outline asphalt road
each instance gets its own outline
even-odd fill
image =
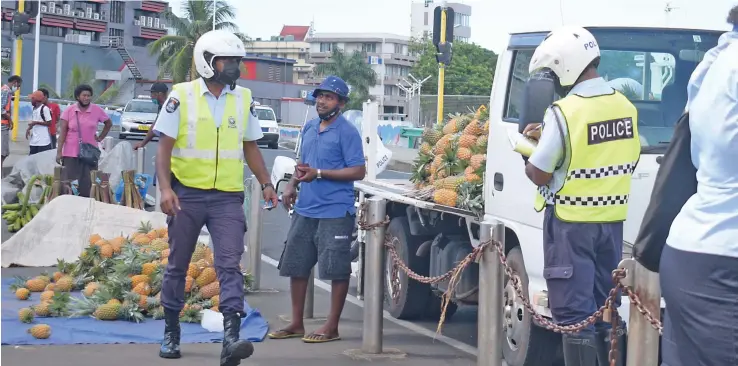
[[[287,229],[290,225],[287,213],[281,206],[271,211],[265,211],[263,219],[262,236],[262,254],[276,260],[280,258],[287,233]],[[475,347],[477,343],[477,308],[473,306],[461,306],[452,319],[445,322],[442,333],[447,336]],[[261,150],[268,170],[271,171],[274,159],[278,156],[296,157],[291,149],[280,148],[275,150],[264,147]],[[152,154],[156,151],[157,143],[153,141],[146,145],[146,155],[145,159],[149,162],[144,169],[146,173],[153,174],[153,165]],[[384,179],[408,179],[411,174],[400,172],[386,171],[381,173],[378,177]],[[413,322],[433,332],[436,331],[437,323],[432,321]],[[351,294],[356,295],[356,282],[352,281]],[[244,173],[248,176],[252,174],[247,166]],[[134,145],[139,140],[125,140]],[[317,308],[315,312],[321,312]]]

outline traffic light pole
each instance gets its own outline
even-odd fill
[[[438,84],[437,97],[437,123],[441,124],[443,120],[444,102],[444,94],[445,72],[445,63],[439,62]],[[440,43],[443,44],[446,42],[447,22],[447,7],[444,1],[441,13],[440,28]]]
[[[12,130],[12,141],[17,141],[17,136],[19,127],[18,123],[19,113],[20,91],[19,87],[14,94],[14,98],[12,116],[13,129]],[[14,47],[14,75],[21,76],[22,48],[22,36],[16,36]],[[18,0],[18,12],[23,13],[25,9],[25,0]]]

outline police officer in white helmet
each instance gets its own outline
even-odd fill
[[[254,115],[251,90],[235,85],[240,76],[240,65],[245,54],[243,41],[229,31],[215,30],[203,34],[194,46],[195,67],[201,78],[175,85],[155,123],[155,128],[161,135],[156,159],[158,182],[161,192],[161,210],[168,215],[170,254],[162,283],[161,302],[165,310],[165,332],[159,354],[163,358],[181,358],[179,346],[180,340],[179,313],[184,305],[186,274],[201,228],[206,225],[211,236],[214,252],[214,263],[220,288],[219,309],[224,318],[224,335],[220,366],[235,366],[253,353],[253,344],[238,337],[244,310],[243,278],[239,264],[244,251],[243,242],[246,226],[242,204],[244,200],[244,159],[261,184],[264,200],[276,207],[278,200],[256,141],[263,136],[257,119]]]
[[[583,321],[604,304],[612,287],[611,274],[622,258],[623,224],[626,218],[631,176],[640,156],[636,108],[624,95],[614,90],[597,72],[600,61],[600,52],[597,41],[589,31],[580,27],[563,27],[550,33],[536,49],[529,66],[531,78],[551,78],[561,99],[547,109],[541,130],[539,122],[526,126],[524,133],[539,140],[537,148],[526,164],[525,173],[538,187],[535,204],[536,211],[544,211],[544,276],[547,282],[550,309],[555,322],[562,325],[571,325]],[[611,324],[600,321],[576,334],[563,334],[563,349],[566,366],[609,365],[608,358]],[[617,343],[625,347],[625,330],[622,321]],[[618,366],[624,363],[624,348],[620,348]]]

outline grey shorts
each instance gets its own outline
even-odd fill
[[[351,242],[352,234],[355,224],[355,216],[347,214],[345,217],[332,219],[319,219],[305,217],[293,212],[292,222],[278,267],[281,276],[288,277],[308,278],[314,265],[318,264],[318,278],[324,280],[349,280],[351,273]]]
[[[10,130],[3,127],[2,131],[1,132],[1,154],[4,158],[5,157],[9,155],[10,134]]]

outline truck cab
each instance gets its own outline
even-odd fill
[[[374,162],[369,154],[367,179],[355,184],[362,200],[372,196],[384,198],[387,203],[386,212],[390,220],[386,233],[404,264],[420,275],[434,277],[443,275],[480,244],[480,223],[504,222],[505,251],[507,262],[518,278],[505,277],[503,287],[503,356],[509,366],[549,366],[555,364],[561,354],[561,336],[538,326],[515,293],[513,282],[520,282],[535,311],[545,317],[551,318],[546,282],[543,276],[543,214],[534,210],[535,185],[525,176],[523,158],[511,148],[508,133],[522,132],[521,117],[530,61],[535,49],[547,35],[549,29],[511,34],[507,48],[498,56],[489,105],[489,129],[483,188],[484,211],[482,215],[455,207],[441,205],[418,197],[412,183],[377,179],[370,171]],[[640,160],[633,175],[627,217],[624,230],[624,258],[631,257],[632,247],[648,204],[659,164],[672,136],[676,122],[685,109],[689,77],[708,50],[714,47],[724,31],[672,28],[614,27],[586,27],[596,38],[602,53],[598,71],[613,87],[628,97],[638,110],[638,126],[642,149]],[[448,279],[429,286],[411,279],[385,254],[385,308],[392,316],[402,319],[438,319],[441,314],[440,297],[449,287]],[[478,264],[472,264],[463,271],[451,296],[455,304],[477,304],[479,285]],[[365,148],[378,142],[370,139],[377,125],[364,129]],[[629,306],[628,298],[623,296],[619,313],[627,323]],[[357,275],[360,295],[364,272],[360,264]],[[456,308],[453,303],[445,309],[445,319],[452,316]],[[366,234],[359,230],[358,239],[362,243]]]

